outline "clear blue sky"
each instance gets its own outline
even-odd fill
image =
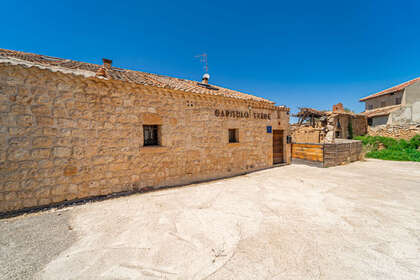
[[[279,105],[288,105],[294,113],[298,107],[312,107],[320,109],[330,109],[332,105],[340,101],[347,107],[359,112],[364,110],[359,98],[413,78],[420,76],[420,0],[380,1],[359,0],[311,1],[151,1],[89,1],[2,1],[0,47],[96,63],[101,63],[101,57],[113,59],[115,66],[195,80],[199,80],[204,70],[195,55],[206,52],[209,58],[210,83],[242,91],[271,99]]]

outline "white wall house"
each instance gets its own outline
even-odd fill
[[[389,124],[390,125],[415,124],[420,124],[420,77],[368,96],[360,99],[361,102],[365,102],[365,111],[362,113],[367,116],[369,125],[373,126]]]

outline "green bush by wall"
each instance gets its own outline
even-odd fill
[[[416,135],[408,141],[404,140],[405,139],[397,140],[392,138],[379,136],[358,136],[354,138],[357,140],[361,140],[363,144],[366,151],[365,156],[369,158],[374,158],[386,160],[407,161],[413,161],[420,162],[420,150],[418,150],[420,146],[420,135]],[[383,148],[379,149],[382,144]]]

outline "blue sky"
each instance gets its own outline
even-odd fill
[[[128,1],[3,1],[2,6],[0,47],[101,64],[102,57],[113,59],[115,66],[200,81],[204,69],[195,55],[206,52],[209,60],[210,83],[246,92],[273,100],[279,105],[288,105],[294,113],[298,107],[312,107],[320,109],[330,109],[334,103],[341,102],[347,107],[358,112],[364,110],[359,98],[413,78],[420,76],[420,1],[414,0],[386,1],[351,0],[329,1]]]

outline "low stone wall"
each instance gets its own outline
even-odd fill
[[[410,139],[417,134],[420,134],[420,125],[381,125],[383,126],[369,127],[368,131],[368,135],[373,136],[378,136],[389,137],[397,139],[403,139],[408,140]]]
[[[336,142],[331,144],[324,144],[324,158],[323,167],[329,167],[341,165],[360,160],[363,156],[363,149],[361,141],[353,140],[346,140],[336,139]]]

